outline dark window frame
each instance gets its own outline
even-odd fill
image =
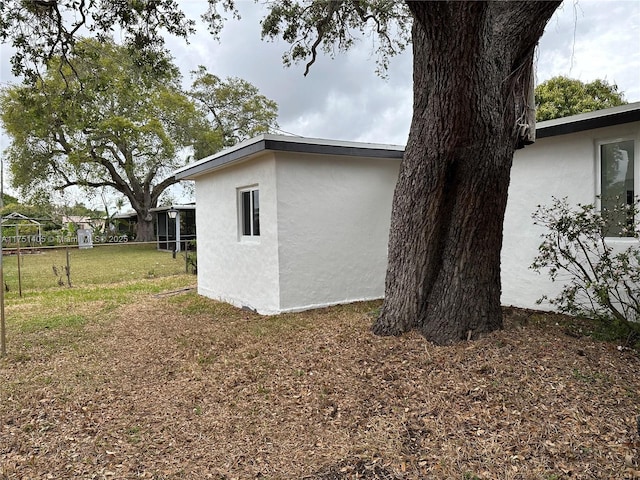
[[[252,238],[260,236],[260,217],[259,212],[260,206],[259,189],[257,185],[246,187],[238,189],[239,203],[239,229],[241,238]]]

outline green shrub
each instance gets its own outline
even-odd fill
[[[640,248],[637,222],[638,204],[621,206],[615,211],[607,211],[604,217],[593,204],[569,206],[566,198],[561,200],[554,198],[551,206],[539,206],[533,215],[534,223],[547,228],[531,268],[538,272],[546,270],[552,281],[566,281],[557,298],[542,297],[538,302],[548,301],[561,312],[602,321],[614,330],[622,328],[631,341],[636,341],[640,336]],[[605,233],[612,231],[611,218],[617,219],[616,230],[622,236],[636,240],[628,242],[612,242]]]

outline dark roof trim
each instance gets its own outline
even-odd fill
[[[603,110],[538,123],[536,129],[536,138],[542,138],[568,134],[589,130],[640,121],[640,103],[634,103]]]
[[[240,144],[236,147],[204,159],[194,164],[182,168],[175,173],[176,179],[188,179],[229,164],[246,159],[263,151],[271,151],[361,157],[374,158],[401,159],[404,152],[403,147],[385,146],[363,143],[330,141],[272,135],[264,135],[250,140],[244,146]]]
[[[196,210],[196,206],[194,202],[189,204],[182,204],[166,206],[159,207],[155,207],[150,209],[150,212],[163,212],[171,210],[185,211],[188,210]]]
[[[265,150],[279,151],[301,153],[338,155],[347,156],[377,158],[402,158],[403,154],[403,150],[397,150],[373,148],[364,145],[360,147],[345,145],[326,145],[307,143],[296,143],[270,139],[264,140]]]
[[[226,154],[210,160],[199,162],[189,168],[176,172],[176,179],[183,179],[198,175],[210,170],[215,169],[223,165],[237,161],[255,154],[265,149],[264,144],[264,140],[233,150]]]

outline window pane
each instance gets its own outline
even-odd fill
[[[258,236],[260,235],[259,212],[259,190],[252,190],[253,202],[253,235]]]
[[[607,221],[606,236],[628,236],[632,234],[626,230],[633,226],[633,219],[630,215],[628,206],[633,205],[635,195],[634,182],[634,161],[633,140],[606,144],[601,146],[601,192],[602,212]]]
[[[241,193],[242,213],[242,235],[251,235],[251,192],[247,191]]]
[[[181,213],[181,233],[184,233],[184,235],[195,235],[196,231],[195,220],[195,210],[186,210]]]

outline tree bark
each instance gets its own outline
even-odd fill
[[[438,344],[447,344],[479,336],[502,327],[500,267],[503,222],[513,154],[520,141],[521,124],[527,111],[534,50],[548,20],[561,2],[407,2],[413,15],[414,83],[414,109],[411,128],[394,195],[389,242],[389,255],[383,309],[372,330],[377,334],[396,335],[417,328],[430,340]]]
[[[156,240],[154,233],[154,225],[152,215],[148,213],[148,216],[143,216],[138,213],[138,220],[136,226],[136,242],[145,242],[152,241]],[[146,220],[146,218],[151,218],[151,220]]]

